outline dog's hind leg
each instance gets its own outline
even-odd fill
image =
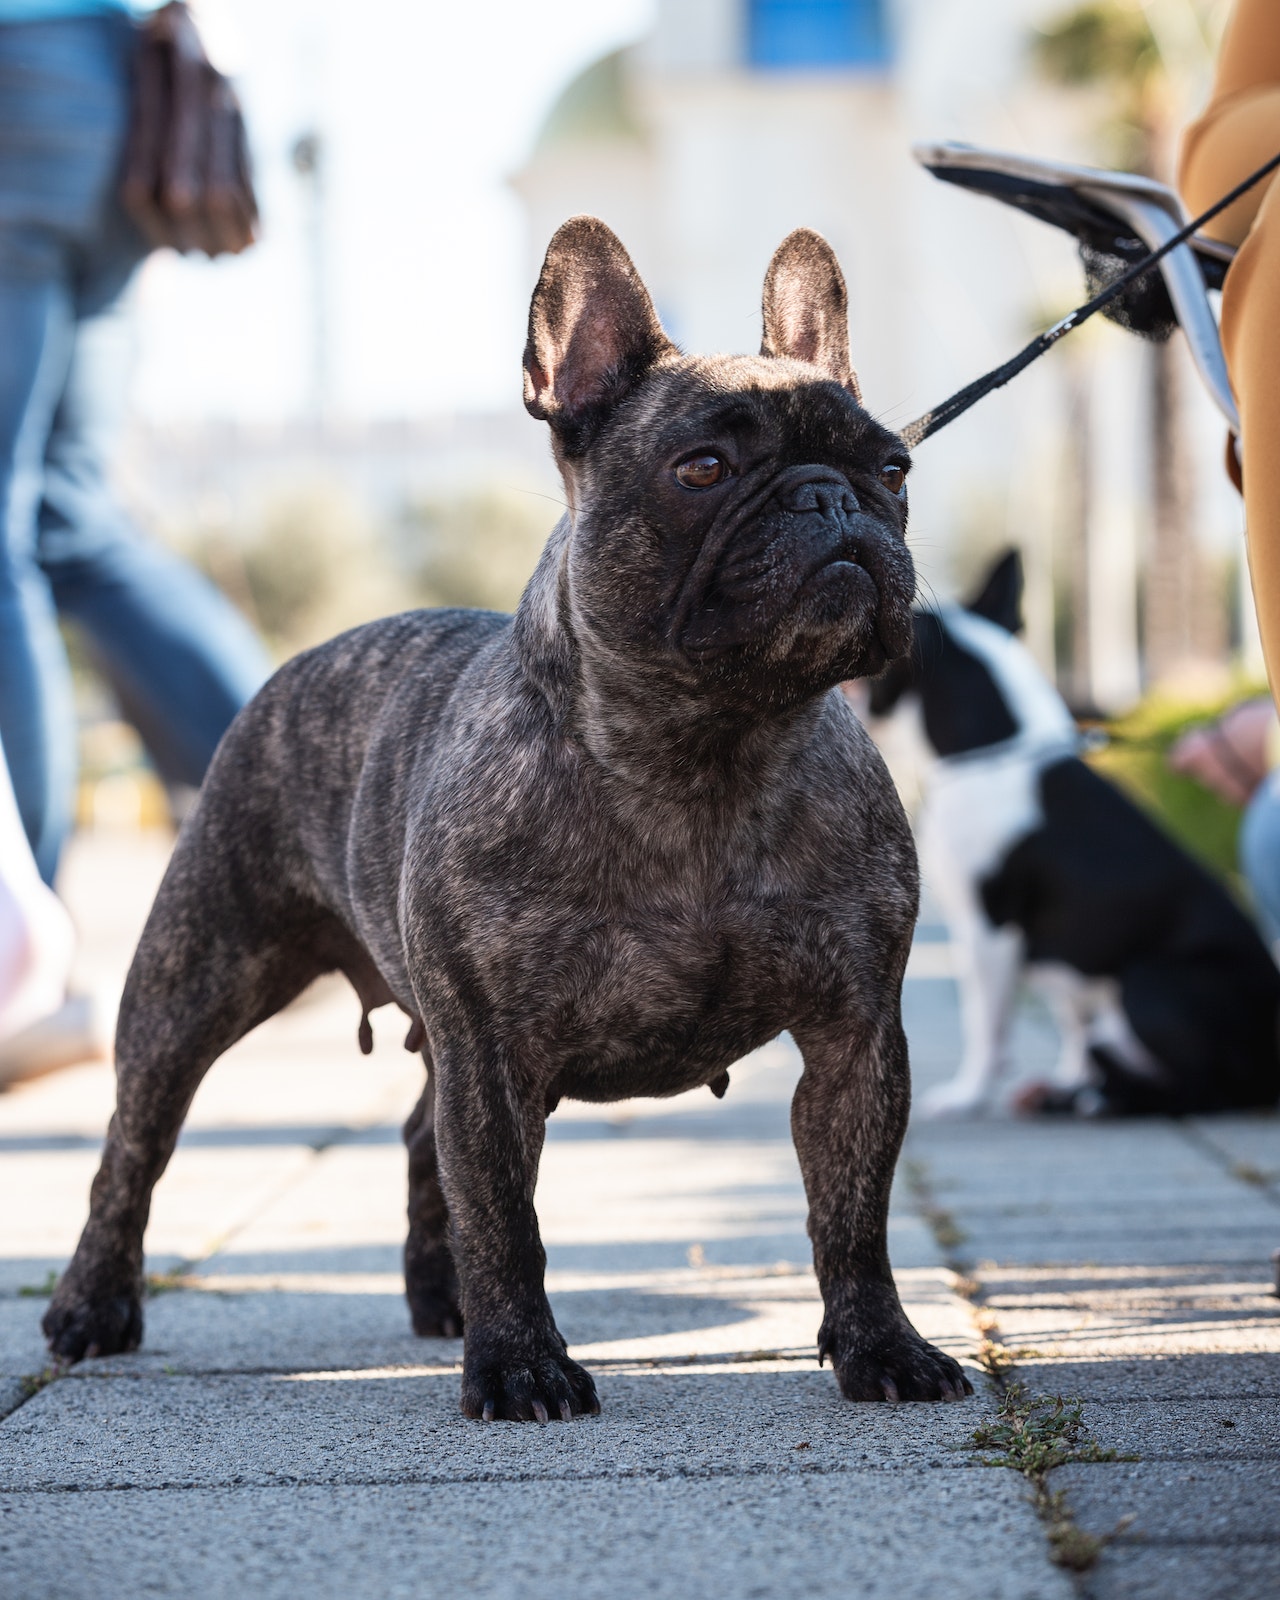
[[[404,1252],[405,1287],[414,1330],[419,1336],[458,1337],[464,1332],[458,1278],[449,1240],[449,1215],[439,1175],[435,1135],[435,1080],[429,1051],[422,1050],[428,1073],[424,1091],[405,1125],[403,1135],[409,1158],[409,1229]]]
[[[116,1039],[117,1103],[91,1193],[91,1210],[72,1262],[58,1284],[42,1325],[55,1355],[72,1360],[135,1348],[142,1338],[143,1242],[153,1187],[169,1161],[190,1103],[209,1066],[226,1048],[297,995],[329,962],[316,942],[325,932],[326,915],[318,907],[283,904],[277,880],[237,860],[234,848],[219,850],[200,838],[199,818],[180,840],[135,955],[122,998]]]
[[[1042,963],[1028,970],[1030,984],[1041,997],[1051,1012],[1060,1036],[1059,1054],[1049,1080],[1053,1089],[1067,1094],[1088,1086],[1091,1081],[1089,1047],[1092,1032],[1098,1021],[1116,1003],[1104,981],[1086,979],[1075,970],[1060,963]]]

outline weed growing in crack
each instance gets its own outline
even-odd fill
[[[979,1337],[976,1359],[1002,1400],[997,1416],[974,1432],[971,1449],[990,1453],[976,1458],[975,1464],[1008,1468],[1021,1474],[1031,1486],[1035,1508],[1045,1528],[1051,1560],[1063,1569],[1078,1573],[1092,1569],[1103,1549],[1128,1527],[1133,1519],[1125,1516],[1109,1533],[1100,1536],[1086,1532],[1074,1522],[1063,1492],[1050,1492],[1047,1475],[1059,1466],[1080,1462],[1095,1463],[1137,1459],[1101,1448],[1087,1433],[1079,1400],[1030,1395],[1025,1386],[1012,1380],[1019,1361],[1037,1357],[1035,1349],[1010,1348],[1002,1341],[995,1311],[985,1304],[985,1287],[958,1253],[966,1237],[956,1218],[935,1199],[925,1164],[911,1159],[901,1169],[920,1216],[929,1227],[952,1272],[954,1292],[969,1302]]]
[[[977,1362],[1002,1391],[1006,1390],[1010,1378],[1020,1360],[1034,1359],[1039,1353],[1025,1346],[1013,1350],[1001,1341],[995,1313],[987,1307],[974,1303],[973,1308],[974,1320],[981,1336],[976,1357]],[[969,1279],[973,1292],[965,1297],[974,1302],[982,1292],[982,1285],[975,1280]]]
[[[1116,1539],[1134,1520],[1132,1516],[1124,1516],[1108,1534],[1093,1535],[1080,1528],[1073,1520],[1065,1502],[1064,1494],[1039,1490],[1037,1494],[1037,1509],[1045,1522],[1051,1557],[1055,1564],[1071,1572],[1081,1573],[1091,1570],[1105,1547]]]
[[[953,1270],[962,1271],[961,1264],[953,1258],[967,1237],[951,1212],[935,1200],[923,1162],[909,1160],[903,1163],[903,1173],[921,1218],[929,1228],[936,1242],[946,1257]]]
[[[1045,1525],[1052,1561],[1069,1571],[1082,1572],[1092,1569],[1102,1550],[1129,1526],[1133,1517],[1125,1517],[1106,1535],[1089,1534],[1074,1522],[1062,1492],[1051,1492],[1046,1476],[1056,1468],[1075,1463],[1102,1463],[1136,1459],[1099,1446],[1085,1428],[1080,1400],[1029,1395],[1023,1384],[1008,1384],[997,1417],[973,1432],[972,1449],[999,1452],[979,1457],[977,1464],[1010,1468],[1025,1477],[1032,1488],[1035,1508]]]
[[[147,1298],[152,1299],[164,1294],[192,1286],[184,1264],[166,1273],[147,1273],[145,1280],[145,1293]]]
[[[69,1363],[56,1361],[47,1365],[37,1373],[23,1375],[19,1380],[19,1390],[24,1402],[33,1398],[45,1388],[65,1375],[69,1369]]]
[[[23,1285],[18,1288],[18,1296],[24,1298],[47,1298],[51,1297],[57,1284],[59,1275],[56,1270],[50,1269],[42,1283],[35,1285]]]
[[[997,1417],[977,1429],[972,1436],[973,1448],[1000,1452],[982,1459],[984,1465],[1010,1467],[1029,1477],[1041,1476],[1057,1467],[1076,1462],[1110,1462],[1118,1459],[1115,1450],[1104,1450],[1086,1434],[1080,1400],[1030,1396],[1024,1385],[1013,1383],[1005,1390]]]

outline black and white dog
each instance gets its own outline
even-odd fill
[[[1273,1105],[1280,1094],[1280,976],[1253,926],[1218,883],[1116,788],[1078,757],[1078,732],[1067,707],[1019,641],[1022,577],[1020,558],[1012,551],[993,568],[979,597],[968,605],[916,612],[914,649],[868,686],[868,719],[883,737],[890,729],[921,790],[916,829],[922,870],[948,922],[960,963],[964,1053],[957,1076],[924,1099],[930,1114],[965,1113],[989,1101],[1004,1065],[1015,988],[1024,972],[1048,999],[1062,1030],[1062,1051],[1051,1086],[1035,1101],[1039,1108],[1118,1113],[1183,1113]]]

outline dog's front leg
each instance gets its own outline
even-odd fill
[[[440,1175],[453,1230],[454,1252],[461,1278],[464,1333],[463,1413],[472,1418],[546,1421],[600,1410],[592,1378],[568,1354],[545,1295],[545,1257],[534,1208],[534,1191],[545,1130],[545,1095],[520,1092],[511,1064],[479,1049],[441,1058],[438,1064],[436,1139]]]
[[[907,1046],[897,1011],[874,1021],[843,1019],[839,1030],[830,1024],[794,1032],[806,1064],[792,1104],[793,1135],[809,1201],[809,1229],[825,1313],[819,1333],[819,1356],[830,1356],[843,1393],[851,1400],[956,1400],[973,1390],[956,1361],[926,1342],[910,1324],[899,1300],[888,1259],[887,1222],[892,1177],[906,1126],[910,1097]]]

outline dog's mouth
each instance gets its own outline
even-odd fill
[[[885,661],[898,657],[911,646],[911,595],[900,595],[899,574],[888,571],[883,551],[873,547],[887,536],[881,533],[876,541],[853,528],[842,531],[834,546],[813,560],[799,588],[799,598],[818,597],[825,588],[843,591],[843,613],[856,610],[873,622],[875,641]]]
[[[841,569],[851,569],[863,573],[874,586],[874,579],[863,562],[863,543],[852,530],[841,533],[833,548],[819,553],[811,563],[801,585],[802,589],[827,573]]]

